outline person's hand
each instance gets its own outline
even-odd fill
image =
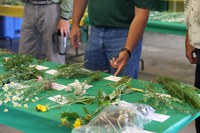
[[[110,63],[112,67],[117,69],[118,70],[114,73],[114,77],[115,75],[116,77],[123,68],[126,64],[129,58],[129,56],[127,52],[125,51],[121,51],[119,54],[117,59],[115,58],[114,57],[111,61],[110,59]]]
[[[188,59],[191,64],[196,64],[197,63],[197,59],[194,54],[195,54],[196,48],[195,48],[191,45],[188,43],[190,42],[186,43],[186,50],[185,55],[187,59]]]
[[[68,20],[65,20],[61,18],[58,23],[57,29],[60,30],[61,36],[69,36],[69,35],[70,31],[69,33],[70,29],[70,25]]]
[[[76,48],[80,45],[81,37],[81,32],[79,26],[73,26],[70,32],[71,32],[70,35],[70,39],[71,45],[75,48]]]

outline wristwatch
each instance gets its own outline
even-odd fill
[[[120,50],[122,51],[126,51],[128,54],[130,59],[131,55],[131,51],[127,48],[123,48],[123,49]]]

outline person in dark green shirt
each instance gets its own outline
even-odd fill
[[[85,67],[92,70],[97,70],[107,72],[111,74],[125,76],[130,76],[134,78],[138,77],[139,64],[142,46],[142,37],[149,15],[149,11],[153,5],[153,0],[74,0],[73,15],[73,22],[71,31],[70,36],[71,43],[74,47],[78,47],[80,41],[81,33],[79,28],[79,24],[85,10],[88,4],[88,11],[89,19],[91,23],[91,29],[89,39],[88,39],[85,51],[85,61],[86,59]]]

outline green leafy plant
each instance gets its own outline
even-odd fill
[[[6,74],[2,74],[0,77],[2,83],[8,83],[12,81],[16,81],[25,80],[34,79],[38,77],[38,76],[42,76],[44,73],[44,71],[36,69],[34,66],[35,65],[41,64],[43,61],[44,60],[39,60],[35,62],[34,63],[34,58],[32,56],[22,55],[17,55],[17,54],[5,59],[4,57],[3,62],[2,60],[4,70],[8,72]]]
[[[13,54],[10,50],[4,49],[0,49],[0,57],[3,56]]]
[[[28,80],[17,83],[13,82],[11,82],[7,84],[2,85],[0,89],[0,107],[2,104],[7,105],[8,103],[12,105],[14,106],[12,107],[20,107],[20,108],[24,106],[24,108],[28,108],[28,103],[38,101],[36,100],[40,100],[39,95],[40,93],[48,90],[52,90],[52,86],[51,85],[52,81],[48,79],[40,80],[34,79],[30,79],[32,80]]]
[[[154,81],[156,82],[163,85],[163,89],[165,89],[170,95],[179,99],[185,103],[187,103],[193,107],[194,108],[198,110],[200,110],[200,99],[198,95],[198,94],[200,91],[196,88],[190,85],[186,84],[183,83],[175,79],[167,77],[159,77]]]
[[[88,124],[92,118],[93,118],[106,106],[101,106],[97,108],[94,112],[90,113],[88,109],[84,107],[82,107],[83,111],[85,114],[86,115],[82,116],[75,112],[68,112],[68,111],[61,113],[61,125],[64,126],[72,128],[75,128]]]
[[[143,95],[143,101],[139,101],[141,102],[144,103],[142,102],[146,103],[155,109],[160,111],[164,113],[167,113],[166,107],[168,109],[180,111],[178,112],[189,113],[190,113],[190,111],[182,109],[181,107],[183,103],[182,101],[175,97],[171,97],[170,95],[156,92],[153,88],[152,90],[154,84],[150,83],[149,85],[146,85],[146,90],[144,90]],[[176,106],[179,105],[180,107]]]
[[[76,64],[66,65],[65,65],[58,67],[58,71],[56,75],[57,78],[67,78],[65,79],[74,78],[79,78],[86,77],[96,74],[94,73],[98,73],[96,71],[92,71],[84,68],[83,65],[85,63],[74,63]]]

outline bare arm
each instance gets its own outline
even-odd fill
[[[74,48],[78,47],[79,43],[80,43],[81,33],[80,29],[79,28],[79,24],[82,17],[86,8],[87,4],[87,0],[74,0],[73,4],[73,8],[72,23],[72,29],[70,35],[70,39],[71,43]]]
[[[85,10],[87,5],[87,0],[74,0],[73,5],[73,13],[72,18],[73,22],[73,26],[79,26],[80,21],[83,16]]]
[[[188,59],[191,64],[196,64],[197,60],[195,56],[194,58],[194,55],[196,48],[193,47],[189,42],[188,32],[186,33],[185,44],[185,55],[187,59]]]
[[[133,50],[139,40],[142,36],[147,22],[148,21],[149,11],[149,10],[139,8],[135,7],[135,16],[130,26],[128,35],[125,46],[127,48],[131,51]]]
[[[62,0],[61,5],[60,3],[61,10],[61,14],[58,24],[57,29],[59,29],[62,36],[68,36],[69,34],[70,29],[70,25],[68,20],[72,17],[72,8],[73,0]]]
[[[148,21],[149,11],[150,10],[144,9],[143,9],[135,7],[135,16],[131,23],[129,30],[128,36],[124,47],[130,50],[131,51],[136,47],[137,43],[142,36],[143,33],[147,22]],[[121,53],[120,51],[118,58],[110,61],[111,65],[115,68],[117,68],[117,70],[114,75],[118,75],[118,74],[123,68],[126,64],[128,60],[129,56],[127,52],[126,51],[122,51]]]

